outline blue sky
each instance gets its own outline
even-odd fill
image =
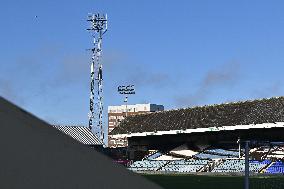
[[[1,0],[0,5],[0,42],[1,53],[0,60],[0,95],[16,103],[41,118],[51,123],[71,125],[87,125],[88,113],[89,92],[90,52],[86,51],[92,44],[91,35],[85,30],[88,26],[86,20],[87,14],[93,12],[107,13],[109,18],[109,29],[103,40],[104,90],[104,98],[105,110],[108,105],[120,105],[124,98],[117,93],[117,86],[123,84],[136,84],[136,95],[129,98],[129,103],[154,103],[163,104],[168,109],[186,107],[276,96],[282,96],[284,92],[283,86],[284,44],[284,1],[269,1],[253,0],[249,1],[207,0],[183,0],[176,1],[158,0],[154,1],[146,0],[135,1],[127,0],[99,0],[69,1]]]

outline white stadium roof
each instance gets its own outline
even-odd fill
[[[163,131],[151,132],[134,133],[126,134],[121,134],[113,135],[110,137],[115,138],[134,137],[160,135],[164,135],[183,134],[195,133],[210,132],[222,131],[235,130],[239,130],[254,129],[258,129],[265,128],[263,129],[276,128],[284,128],[284,122],[277,122],[276,123],[272,123],[254,124],[246,125],[226,126],[217,127],[199,128],[194,129],[176,130]]]

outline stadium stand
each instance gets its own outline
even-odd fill
[[[159,151],[155,151],[155,152],[150,154],[143,159],[149,160],[153,160],[163,155],[161,154],[163,153],[157,152]]]
[[[213,154],[225,156],[238,157],[238,154],[240,154],[236,151],[232,151],[221,149],[207,149],[209,150],[205,150],[204,152]]]
[[[267,155],[266,158],[278,160],[276,159],[282,159],[283,161],[284,157],[284,149],[283,147],[275,146],[277,147],[271,148],[271,149]]]
[[[259,146],[261,147],[257,147],[250,150],[250,152],[251,156],[252,156],[257,159],[262,159],[262,160],[266,159],[270,151],[270,147],[268,146]]]
[[[170,152],[176,152],[189,150],[187,144],[183,144],[164,153],[156,150],[151,150],[149,155],[147,155],[143,160],[145,161],[137,161],[132,164],[128,169],[138,172],[153,172],[176,173],[188,173],[201,172],[224,173],[244,173],[245,169],[245,161],[242,157],[241,159],[237,158],[239,154],[238,149],[232,147],[228,144],[226,149],[222,148],[221,145],[208,146],[196,154],[188,158],[181,158],[181,156],[172,156]],[[257,152],[257,157],[264,157],[268,154],[276,154],[284,153],[284,147],[282,142],[281,144],[273,145],[273,144],[261,146],[255,146],[250,150],[250,154],[249,167],[250,172],[255,173],[270,173],[268,174],[284,173],[284,163],[279,160],[274,162],[275,158],[268,158],[260,160],[259,158],[255,158],[254,156]],[[245,149],[241,149],[242,153]]]
[[[137,172],[153,172],[176,173],[187,173],[202,172],[225,173],[244,173],[245,169],[245,160],[234,158],[239,154],[233,149],[227,150],[219,148],[209,148],[197,154],[188,159],[179,158],[169,155],[169,153],[165,154],[161,152],[156,151],[145,158],[141,161],[137,161],[130,165],[128,169]],[[257,173],[280,174],[284,174],[284,163],[278,159],[275,163],[274,161],[268,158],[261,161],[257,160],[249,160],[249,168],[250,172]],[[265,155],[271,150],[268,149],[274,149],[274,151],[272,152],[283,153],[283,147],[276,146],[268,148],[267,146],[263,146],[252,149],[252,154],[257,150],[259,154],[262,150]],[[264,156],[263,154],[260,156]]]
[[[151,171],[170,172],[197,172],[199,171],[207,165],[209,161],[207,160],[199,160],[191,159],[187,160],[183,159],[178,159],[180,160],[169,160],[171,161],[163,160],[149,160],[137,161],[130,165],[128,169],[137,172],[143,172],[147,171],[147,172]]]
[[[283,111],[278,111],[284,109],[284,97],[275,97],[273,98],[240,102],[231,103],[190,108],[166,111],[127,117],[123,122],[110,133],[111,135],[147,132],[178,130],[215,127],[239,125],[258,124],[267,123],[284,122],[284,116]]]
[[[241,159],[242,160],[236,159],[228,159],[226,160],[217,166],[211,171],[214,172],[244,172],[245,170],[245,160]],[[267,160],[261,161],[251,160],[249,163],[249,170],[256,173],[260,172],[263,168],[269,164],[270,164],[271,161]]]
[[[132,160],[141,160],[149,149],[155,149],[160,151],[153,154],[145,161],[137,161],[128,169],[136,171],[148,171],[188,173],[188,172],[243,173],[245,168],[244,153],[244,149],[238,149],[244,147],[242,143],[237,143],[237,141],[250,141],[249,159],[249,170],[253,173],[283,173],[284,167],[280,160],[284,161],[284,149],[282,133],[284,126],[284,97],[273,98],[206,106],[182,109],[132,116],[127,117],[122,123],[109,134],[114,135],[120,135],[127,136],[132,155]]]
[[[196,160],[193,159],[189,160],[178,160],[170,161],[170,162],[160,169],[160,171],[171,172],[197,172],[207,165],[208,161],[209,160]]]
[[[196,158],[201,159],[212,159],[210,160],[215,159],[220,159],[231,158],[234,156],[229,156],[217,155],[205,153],[201,152],[202,153],[199,153],[193,156]]]
[[[162,161],[154,160],[145,160],[141,161],[136,161],[132,164],[130,166],[128,169],[134,171],[139,171],[137,172],[144,171],[157,171],[163,166],[167,163],[169,162],[167,161],[160,160]]]
[[[219,148],[208,148],[201,152],[196,154],[197,155],[193,155],[194,158],[203,159],[219,159],[234,158],[238,157],[239,154],[240,153],[235,150],[227,150]]]
[[[213,161],[209,160],[193,159],[180,159],[178,160],[149,160],[137,161],[130,165],[128,169],[137,172],[155,172],[178,173],[185,173],[202,172],[225,173],[243,173],[245,170],[245,159],[224,159],[220,162]],[[284,172],[284,163],[280,161],[272,162],[269,160],[257,161],[259,160],[249,160],[249,168],[250,172],[256,173],[283,174]],[[214,165],[213,169],[210,168]]]

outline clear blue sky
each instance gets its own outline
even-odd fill
[[[32,0],[1,0],[0,5],[0,46],[1,50],[0,63],[0,95],[12,101],[48,122],[70,125],[74,124],[87,125],[87,120],[89,93],[90,52],[86,51],[92,44],[91,36],[85,29],[89,26],[86,21],[87,13],[94,12],[107,13],[109,18],[109,29],[103,40],[103,46],[105,110],[108,105],[120,105],[123,101],[123,97],[117,94],[117,86],[121,84],[135,84],[137,94],[129,99],[129,103],[143,103],[148,102],[162,104],[168,109],[276,96],[284,95],[283,83],[284,53],[284,1],[240,0],[236,1],[220,0],[186,0],[182,1],[150,0],[87,0],[81,1],[59,0],[40,1]]]

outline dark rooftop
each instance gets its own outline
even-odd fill
[[[88,145],[102,145],[102,143],[98,137],[94,134],[92,132],[88,127],[82,126],[71,126],[55,125],[51,125],[63,133],[78,141],[83,144]]]
[[[274,98],[229,103],[214,105],[210,105],[190,108],[166,111],[147,114],[131,116],[127,117],[120,125],[111,132],[112,135],[119,134],[136,133],[175,130],[202,128],[239,125],[258,124],[265,123],[284,122],[284,97],[272,97]]]

